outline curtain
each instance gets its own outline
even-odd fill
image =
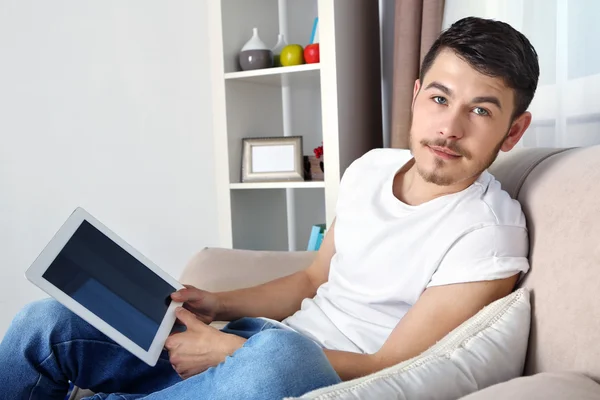
[[[529,109],[532,114],[532,124],[518,145],[525,147],[574,147],[600,144],[600,48],[598,44],[600,37],[600,25],[597,20],[600,13],[600,0],[446,0],[443,21],[443,29],[447,28],[455,21],[463,17],[471,15],[504,21],[527,36],[538,53],[540,68],[540,78],[535,96]]]
[[[411,107],[414,82],[418,77],[421,63],[425,55],[435,40],[439,35],[441,30],[444,6],[444,0],[395,0],[394,31],[393,89],[392,94],[392,116],[390,146],[394,148],[408,148],[408,138],[411,120]]]

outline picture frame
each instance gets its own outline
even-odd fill
[[[289,181],[304,181],[302,136],[285,136],[280,137],[254,137],[242,139],[242,161],[241,182],[266,182]]]

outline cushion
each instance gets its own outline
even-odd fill
[[[456,399],[495,384],[507,381],[522,375],[526,352],[530,325],[530,313],[529,292],[525,289],[518,289],[507,296],[492,303],[455,329],[439,342],[420,355],[411,359],[368,376],[309,392],[298,399],[343,399],[347,400],[366,399]]]
[[[461,400],[498,400],[502,399],[519,400],[561,400],[566,399],[589,400],[600,400],[600,385],[582,373],[568,372],[549,373],[549,372],[526,377],[517,378],[505,383],[498,384],[462,398]]]

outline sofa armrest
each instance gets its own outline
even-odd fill
[[[204,290],[215,292],[233,290],[253,286],[288,275],[308,267],[316,255],[316,252],[300,251],[295,252],[277,251],[262,251],[216,248],[204,248],[191,259],[186,266],[180,278],[181,284],[189,284]]]

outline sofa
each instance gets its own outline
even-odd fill
[[[510,195],[520,201],[527,219],[530,242],[530,271],[520,285],[530,290],[532,317],[528,349],[523,376],[486,388],[462,398],[466,400],[491,399],[600,399],[600,296],[596,297],[600,291],[600,197],[600,159],[600,146],[583,148],[563,149],[517,149],[501,154],[489,170]],[[212,291],[221,291],[251,286],[292,273],[308,266],[316,253],[303,251],[292,252],[256,251],[215,248],[205,248],[191,259],[180,278],[181,282]],[[76,390],[71,399],[81,398],[86,392]]]

